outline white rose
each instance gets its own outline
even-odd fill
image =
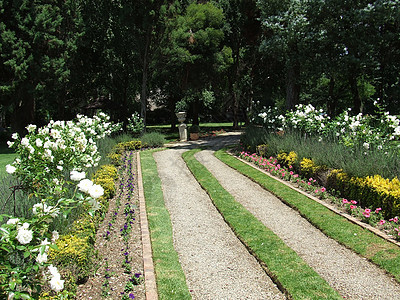
[[[48,259],[48,257],[46,253],[40,254],[40,252],[36,258],[36,262],[40,263],[38,264],[45,263],[46,263]]]
[[[6,167],[6,172],[10,174],[13,174],[16,170],[17,169],[13,166],[9,164],[7,164]]]
[[[24,147],[28,147],[29,143],[29,140],[28,139],[24,137],[24,138],[21,139],[21,145],[26,146]]]
[[[58,170],[62,171],[63,169],[63,167],[59,165],[57,167]]]
[[[28,131],[30,133],[36,130],[37,126],[32,124],[29,124],[26,128]]]
[[[95,184],[91,186],[89,190],[89,193],[92,198],[96,199],[100,197],[104,194],[104,189],[99,185]]]
[[[23,227],[21,227],[18,231],[18,233],[16,237],[19,242],[24,245],[30,243],[33,237],[33,231],[31,230],[26,229]]]
[[[52,234],[52,240],[51,238],[52,242],[54,242],[59,239],[59,233],[57,231],[53,231]]]
[[[85,178],[85,172],[72,171],[71,170],[70,175],[71,180],[75,181],[79,181]]]
[[[62,281],[60,276],[53,276],[49,283],[50,283],[50,288],[56,292],[60,292],[64,287],[64,281],[63,279]]]
[[[18,224],[19,220],[18,218],[12,218],[8,220],[7,223],[8,225],[13,224],[13,225]]]
[[[18,133],[13,133],[12,136],[13,139],[18,139],[19,136]]]
[[[48,266],[48,269],[50,273],[52,276],[53,277],[60,277],[60,275],[58,271],[57,267],[56,267],[51,264],[51,265]]]
[[[14,144],[14,142],[8,141],[7,140],[7,144],[10,149]]]
[[[37,138],[35,142],[37,147],[42,147],[43,145],[43,143],[41,139]]]
[[[86,193],[89,193],[90,188],[93,186],[93,182],[91,180],[87,179],[83,179],[83,181],[82,179],[78,185],[79,190]]]

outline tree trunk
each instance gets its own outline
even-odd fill
[[[11,121],[11,125],[14,132],[18,132],[20,136],[24,136],[27,132],[25,127],[30,124],[35,123],[35,111],[36,105],[34,97],[27,92],[23,89],[20,93],[20,99],[17,104],[15,108],[13,116]]]
[[[233,81],[231,85],[232,87],[233,105],[232,110],[233,108],[233,128],[238,130],[239,126],[239,109],[240,95],[237,86],[239,79],[239,74],[240,52],[240,47],[239,42],[237,42],[235,52],[234,75]]]
[[[192,110],[193,114],[193,119],[192,124],[195,125],[199,125],[199,105],[200,105],[199,101],[196,96],[196,98],[193,102]]]
[[[328,115],[332,117],[336,115],[337,101],[337,99],[334,94],[335,81],[334,77],[331,77],[330,79],[329,86],[327,104],[327,111]]]
[[[148,73],[149,55],[149,51],[151,39],[151,35],[152,29],[150,25],[146,33],[146,38],[144,51],[143,60],[143,68],[142,79],[141,98],[140,96],[141,102],[141,111],[140,115],[143,120],[144,127],[144,131],[146,131],[146,122],[147,100],[147,91]]]
[[[286,107],[288,110],[293,109],[295,105],[299,102],[300,86],[298,82],[300,75],[300,69],[298,65],[296,64],[292,64],[288,67],[287,71],[286,84]]]
[[[357,80],[356,75],[352,74],[350,74],[349,79],[350,87],[353,99],[353,111],[356,115],[357,114],[361,112],[361,99],[359,93],[357,84]]]

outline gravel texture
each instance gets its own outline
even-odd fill
[[[308,222],[295,211],[284,204],[278,199],[250,180],[227,166],[214,157],[212,150],[206,150],[196,154],[196,158],[209,169],[227,191],[232,194],[235,198],[240,203],[276,234],[290,247],[295,251],[317,272],[346,299],[400,299],[400,285],[382,270],[365,259],[360,257],[335,241],[327,237]],[[218,149],[219,142],[215,141],[211,146]]]
[[[277,288],[255,260],[237,238],[216,210],[207,194],[201,188],[187,168],[181,157],[182,153],[187,150],[189,144],[180,144],[176,148],[154,153],[162,183],[166,206],[169,211],[173,226],[174,246],[178,253],[181,264],[186,277],[188,286],[194,299],[286,299]]]

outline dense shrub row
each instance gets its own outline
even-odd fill
[[[326,166],[316,164],[312,159],[306,158],[300,159],[294,151],[287,153],[283,152],[277,155],[277,159],[282,165],[291,166],[298,172],[306,177],[316,178],[322,186],[335,193],[339,193],[343,197],[356,200],[360,206],[367,207],[381,207],[383,215],[387,218],[400,215],[400,182],[396,176],[393,180],[386,179],[379,175],[360,177],[351,176],[340,169],[331,169]],[[260,154],[266,146],[264,145],[257,148],[261,149]]]

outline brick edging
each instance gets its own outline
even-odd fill
[[[272,178],[287,186],[292,189],[302,194],[310,199],[315,201],[324,206],[333,212],[345,218],[351,222],[363,228],[368,230],[382,238],[400,247],[400,242],[398,242],[380,230],[370,225],[360,221],[354,217],[342,211],[320,199],[309,194],[303,191],[302,190],[291,185],[285,181],[277,177],[272,175],[266,171],[249,162],[238,157],[229,152],[227,152],[231,155],[250,166],[258,170]]]
[[[141,165],[140,160],[140,154],[141,153],[137,152],[137,171],[138,183],[139,201],[140,219],[141,233],[143,249],[143,264],[145,283],[145,288],[146,300],[158,300],[158,296],[155,273],[152,255],[152,251],[146,208],[142,179]]]

